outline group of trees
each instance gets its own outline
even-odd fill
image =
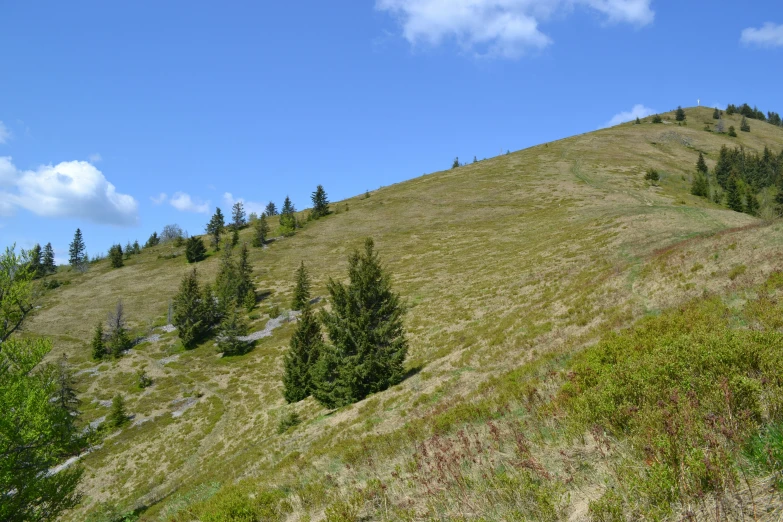
[[[223,247],[219,269],[214,285],[201,285],[195,268],[185,276],[173,301],[173,324],[177,327],[179,336],[185,348],[192,348],[217,331],[218,335],[218,345],[224,353],[231,355],[241,353],[247,345],[236,338],[245,335],[247,328],[237,310],[241,307],[250,310],[256,305],[256,296],[251,277],[252,273],[247,245],[243,243],[239,250],[238,259],[234,258],[233,247],[227,242]]]
[[[64,357],[56,364],[43,361],[52,348],[51,340],[32,337],[10,337],[21,325],[33,307],[35,269],[27,252],[18,257],[10,247],[0,257],[0,457],[0,520],[55,520],[64,511],[76,505],[80,497],[77,487],[83,471],[79,466],[72,466],[53,474],[47,473],[50,469],[70,456],[80,453],[87,444],[77,426],[78,404],[69,367]]]
[[[755,106],[751,108],[747,103],[738,106],[733,104],[729,104],[726,109],[726,115],[732,115],[737,113],[741,115],[745,118],[754,119],[762,121],[766,121],[774,125],[781,126],[783,123],[779,114],[775,112],[768,112],[765,114]]]
[[[301,308],[301,314],[284,363],[284,396],[289,403],[299,401],[311,395],[326,407],[338,407],[361,400],[370,394],[384,390],[402,380],[404,376],[404,361],[407,354],[407,343],[402,321],[405,309],[398,295],[392,291],[389,274],[382,267],[372,239],[367,238],[363,251],[354,251],[349,258],[348,284],[329,279],[327,286],[330,297],[331,309],[317,314],[310,308],[309,279],[303,263],[298,270],[293,306]],[[324,341],[322,328],[326,330],[329,342]]]
[[[91,344],[91,355],[94,360],[101,360],[107,357],[119,358],[123,352],[131,348],[133,344],[126,323],[126,317],[122,300],[117,303],[114,311],[108,314],[105,331],[103,322],[99,322],[96,326]]]
[[[25,252],[25,256],[27,260],[29,270],[34,280],[56,272],[55,258],[53,248],[51,243],[47,243],[43,250],[39,244],[35,244],[29,251]]]

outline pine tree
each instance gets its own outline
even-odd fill
[[[730,209],[739,212],[743,212],[743,206],[736,174],[732,174],[728,180],[727,195],[727,204]]]
[[[173,325],[177,327],[178,334],[184,347],[190,349],[204,339],[211,325],[206,316],[212,303],[208,302],[206,292],[203,296],[198,280],[196,269],[195,268],[182,279],[180,288],[173,301]],[[209,301],[214,301],[210,293],[208,297]]]
[[[286,196],[283,206],[280,213],[279,222],[281,226],[286,231],[284,232],[292,233],[296,227],[296,222],[294,214],[296,209],[288,196]]]
[[[45,247],[44,247],[42,263],[45,274],[50,274],[56,272],[55,258],[53,248],[51,243],[47,243]]]
[[[126,321],[123,303],[120,298],[115,308],[114,312],[110,313],[108,319],[108,348],[110,353],[115,357],[120,357],[124,351],[129,350],[133,344],[126,326]]]
[[[104,333],[103,326],[102,322],[99,322],[94,332],[93,338],[91,344],[91,351],[92,359],[97,361],[102,359],[106,354],[106,348],[104,344]]]
[[[237,265],[233,256],[233,249],[227,244],[221,256],[219,270],[215,282],[215,287],[218,303],[219,317],[224,317],[230,309],[236,307],[238,303],[237,299],[240,280],[238,274]]]
[[[248,328],[246,322],[234,306],[227,314],[221,323],[217,342],[219,351],[228,356],[242,355],[249,349],[250,343],[239,338],[247,335]]]
[[[110,262],[112,268],[119,268],[124,266],[123,257],[123,252],[122,247],[118,244],[112,246],[109,250],[109,254]]]
[[[680,105],[677,109],[676,111],[675,118],[676,121],[681,122],[686,120],[686,116],[685,112]]]
[[[745,116],[743,116],[740,126],[740,131],[745,132],[750,132],[750,126]]]
[[[157,233],[158,232],[153,232],[145,244],[145,248],[147,248],[155,246],[159,244],[160,243],[160,239]]]
[[[758,215],[759,208],[759,204],[757,196],[752,191],[748,191],[746,199],[746,205],[745,212],[749,214],[754,216]]]
[[[659,124],[663,122],[663,121],[660,115],[657,114],[653,116],[651,121],[652,121],[653,124]]]
[[[702,197],[709,197],[709,187],[707,179],[705,175],[701,171],[697,171],[696,175],[694,177],[691,188],[691,194]]]
[[[277,215],[278,213],[275,203],[271,201],[266,205],[264,213],[267,217],[272,217]]]
[[[641,124],[641,121],[639,117],[637,116],[635,120],[635,124],[637,125]]]
[[[302,261],[296,273],[296,283],[293,295],[292,304],[291,303],[292,310],[303,310],[306,305],[310,300],[310,286],[309,275],[306,269],[303,261]]]
[[[124,255],[125,259],[129,259],[133,254],[133,247],[129,240],[128,242],[127,240],[125,248],[123,250]]]
[[[137,255],[141,253],[141,247],[138,241],[139,240],[135,240],[132,246],[132,251],[134,255]]]
[[[242,201],[237,201],[232,208],[232,224],[235,229],[238,229],[242,227],[246,224],[246,215]]]
[[[324,350],[313,370],[314,396],[319,402],[328,407],[342,406],[365,398],[368,394],[381,391],[401,381],[404,375],[404,362],[407,352],[407,346],[402,319],[405,310],[398,295],[392,292],[390,277],[382,268],[372,240],[368,238],[365,243],[364,252],[355,251],[349,259],[349,285],[329,280],[328,287],[332,309],[322,313],[321,317],[332,345]]]
[[[78,408],[80,401],[76,394],[74,378],[73,373],[70,368],[67,361],[67,356],[63,353],[58,361],[56,378],[57,380],[56,395],[55,395],[58,405],[68,414],[66,418],[71,419],[79,413]]]
[[[455,157],[455,158],[452,165],[452,169],[456,169],[456,168],[460,167],[460,165],[458,157]]]
[[[285,357],[283,381],[285,398],[288,403],[292,403],[300,401],[312,394],[314,390],[311,373],[320,356],[323,346],[323,340],[320,326],[308,301],[302,308],[302,312],[298,320],[297,327],[290,341],[290,348]]]
[[[215,213],[207,224],[206,231],[211,237],[212,248],[217,251],[220,250],[220,240],[225,228],[225,223],[223,215],[220,208],[217,208]]]
[[[39,278],[45,274],[45,270],[42,261],[42,253],[41,248],[39,244],[35,244],[33,247],[27,254],[30,272],[33,278]]]
[[[237,286],[236,303],[244,305],[246,298],[250,293],[253,297],[253,301],[255,301],[255,292],[252,280],[252,267],[249,261],[249,251],[246,243],[243,243],[239,252],[239,257],[236,268],[237,272]]]
[[[474,155],[473,163],[476,164],[478,161],[476,156]]]
[[[237,245],[239,241],[239,233],[237,228],[233,227],[232,228],[231,246],[233,247]]]
[[[69,246],[69,264],[74,268],[80,268],[87,261],[85,255],[85,244],[83,240],[82,234],[79,228],[77,228],[73,240]]]
[[[113,397],[111,411],[107,417],[107,421],[110,427],[115,428],[120,428],[129,422],[129,418],[125,408],[125,404],[122,395],[117,394]]]
[[[268,223],[264,214],[262,214],[260,218],[253,223],[254,232],[252,240],[252,247],[262,247],[266,243],[267,237],[269,231],[269,227]]]
[[[729,126],[728,132],[728,136],[731,137],[737,137],[737,135],[734,127],[733,126]]]
[[[732,104],[729,104],[726,109],[726,114],[731,116],[732,115],[736,113],[736,106]]]
[[[708,170],[708,168],[705,161],[702,153],[700,151],[699,156],[697,162],[697,171],[703,174],[707,174]]]
[[[206,258],[206,248],[202,239],[196,236],[192,236],[187,240],[185,253],[188,263],[196,263]]]
[[[713,119],[718,120],[721,118],[720,112],[718,108],[716,107],[714,110],[713,115]]]
[[[329,214],[329,202],[327,198],[327,195],[322,185],[318,184],[316,191],[312,193],[311,198],[313,204],[313,208],[311,214],[315,219],[325,216]]]

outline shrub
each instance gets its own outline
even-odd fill
[[[297,413],[298,412],[290,412],[285,415],[280,419],[277,430],[278,434],[281,434],[298,425],[302,422],[301,421]]]
[[[663,121],[660,115],[657,114],[652,117],[652,123],[655,124],[659,124],[663,122]]]
[[[737,135],[734,127],[733,126],[729,126],[728,132],[728,136],[733,137],[737,137]]]
[[[660,179],[660,175],[658,171],[652,168],[650,168],[646,171],[644,179],[650,181],[654,182],[658,182]]]

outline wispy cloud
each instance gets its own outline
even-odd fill
[[[647,107],[642,104],[637,104],[629,111],[625,111],[615,114],[602,128],[611,127],[623,123],[634,120],[637,118],[643,118],[651,115],[656,112],[652,109]]]
[[[93,153],[88,156],[88,161],[93,164],[96,164],[102,161],[102,156],[98,153]]]
[[[159,205],[163,203],[167,200],[167,194],[161,192],[159,195],[150,197],[151,201],[156,205]]]
[[[169,201],[172,206],[178,210],[185,212],[204,213],[208,213],[210,208],[209,201],[202,201],[197,198],[192,198],[189,194],[182,192],[176,192]]]
[[[11,132],[1,120],[0,123],[0,144],[5,144],[12,137],[12,133]]]
[[[437,0],[376,0],[376,9],[388,12],[399,18],[402,25],[403,35],[412,45],[423,43],[435,46],[450,38],[456,40],[460,46],[477,54],[510,58],[516,58],[531,50],[541,49],[551,44],[553,40],[539,29],[539,24],[558,14],[570,11],[576,6],[584,6],[603,14],[609,23],[626,23],[643,26],[653,22],[655,14],[650,6],[652,0]]]
[[[773,47],[783,47],[783,24],[780,25],[769,22],[758,28],[747,28],[742,31],[740,40],[743,44],[770,48]]]
[[[138,204],[132,196],[117,192],[116,187],[93,165],[84,161],[72,161],[62,162],[56,165],[43,165],[34,170],[18,170],[14,165],[11,157],[2,157],[0,161],[0,185],[10,188],[3,195],[2,213],[9,216],[15,208],[23,208],[40,216],[61,218],[66,217],[79,218],[102,224],[133,226],[138,220]]]
[[[233,206],[236,202],[242,202],[244,209],[248,214],[253,213],[260,215],[264,210],[266,203],[262,202],[258,202],[248,201],[243,198],[235,198],[231,193],[227,192],[223,194],[223,199],[225,203],[229,208]]]

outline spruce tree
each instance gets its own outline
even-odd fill
[[[685,112],[680,105],[678,107],[675,114],[675,120],[679,122],[685,121],[686,120],[686,116]]]
[[[305,306],[310,300],[310,286],[309,275],[303,261],[301,261],[300,266],[297,270],[296,275],[296,282],[291,306],[293,310],[303,310]]]
[[[733,173],[728,180],[727,195],[727,204],[730,209],[739,212],[743,212],[743,207],[742,200],[738,184],[737,176]]]
[[[124,255],[125,259],[129,259],[133,254],[133,247],[129,240],[128,242],[127,240],[125,248],[123,250]]]
[[[452,169],[456,169],[456,168],[460,167],[460,165],[458,157],[455,157],[455,158],[452,164]]]
[[[42,263],[45,274],[53,273],[56,271],[55,258],[53,248],[51,243],[47,243],[45,247],[44,247]]]
[[[473,163],[476,164],[478,161],[476,156],[474,155]]]
[[[328,289],[330,294],[331,310],[323,312],[321,317],[332,345],[324,350],[313,370],[314,396],[319,402],[328,407],[337,407],[361,400],[371,393],[379,392],[401,381],[404,375],[404,362],[407,352],[407,346],[402,319],[405,310],[398,295],[392,292],[389,274],[382,268],[372,240],[367,238],[363,252],[355,251],[349,258],[349,281],[348,285],[332,280],[328,281]]]
[[[228,313],[221,323],[218,335],[218,349],[226,356],[242,355],[248,351],[250,344],[246,341],[239,339],[247,334],[248,327],[242,316],[238,312],[235,306]]]
[[[713,113],[713,119],[718,120],[722,117],[718,108],[715,108],[714,112]]]
[[[700,151],[699,156],[697,162],[697,171],[703,174],[707,174],[708,170],[708,168],[705,161],[702,153]]]
[[[225,316],[231,308],[237,306],[237,302],[238,290],[240,281],[238,276],[237,265],[234,259],[233,252],[233,248],[227,243],[220,258],[220,264],[217,276],[215,282],[215,289],[218,302],[218,311],[221,318]]]
[[[294,214],[295,212],[295,208],[289,197],[287,195],[280,213],[279,222],[285,233],[285,232],[292,233],[296,227],[296,222]]]
[[[69,264],[74,268],[79,268],[88,261],[85,256],[85,245],[82,234],[79,228],[77,228],[73,240],[69,246]]]
[[[322,185],[318,185],[315,192],[312,193],[311,198],[313,205],[311,215],[316,219],[325,216],[329,214],[329,202],[327,198],[327,195]]]
[[[736,131],[734,127],[735,126],[729,126],[728,131],[728,136],[731,137],[737,137]]]
[[[106,348],[104,344],[104,333],[103,326],[102,322],[99,322],[96,327],[91,344],[91,351],[92,359],[97,361],[103,359],[106,354]]]
[[[122,395],[117,394],[113,397],[112,402],[111,411],[107,417],[107,421],[110,427],[115,428],[122,428],[129,420],[129,418],[125,408],[125,404]]]
[[[220,208],[217,208],[215,213],[207,224],[206,231],[211,237],[212,248],[216,251],[220,249],[220,241],[225,228],[225,223],[223,215]]]
[[[184,347],[189,350],[204,339],[211,325],[205,316],[208,312],[210,304],[202,293],[195,267],[182,280],[180,288],[173,301],[173,325],[177,327],[178,335]],[[209,301],[213,300],[210,292]]]
[[[242,227],[246,224],[246,216],[243,203],[241,201],[237,201],[232,208],[232,224],[235,229],[238,229]]]
[[[263,247],[266,242],[269,230],[269,226],[265,216],[263,213],[258,220],[253,223],[253,230],[252,247]]]
[[[759,208],[759,204],[757,196],[752,191],[748,191],[746,198],[746,205],[745,212],[751,215],[756,216],[758,215]]]
[[[320,326],[308,301],[304,306],[298,320],[297,327],[290,341],[290,348],[284,359],[284,371],[283,380],[285,400],[289,403],[301,401],[313,393],[312,371],[320,356],[323,346],[323,340]]]
[[[272,217],[277,215],[278,213],[275,203],[271,201],[266,205],[264,213],[267,217]]]
[[[231,246],[233,247],[237,245],[239,241],[239,233],[237,228],[233,227],[232,226]]]
[[[137,255],[141,253],[141,247],[138,241],[139,240],[135,240],[132,246],[132,251],[134,255]]]
[[[129,350],[133,343],[130,337],[126,324],[126,319],[122,300],[120,299],[117,304],[114,311],[108,315],[108,351],[115,357],[120,357],[124,351]]]
[[[663,121],[660,115],[657,114],[653,116],[651,121],[652,121],[653,124],[659,124],[663,122]]]
[[[637,125],[641,124],[641,121],[639,117],[637,116],[635,120],[635,124]]]
[[[112,246],[109,250],[109,254],[110,262],[112,268],[119,268],[124,266],[123,257],[123,251],[121,245],[117,244]]]
[[[145,248],[147,248],[155,246],[159,244],[160,243],[160,239],[157,233],[158,232],[153,232],[145,244]]]
[[[186,248],[185,252],[188,263],[196,263],[206,258],[206,248],[202,239],[196,236],[191,236],[186,243]]]
[[[239,256],[236,268],[237,274],[237,286],[236,301],[237,305],[242,304],[244,307],[248,295],[252,295],[255,303],[255,292],[252,280],[252,267],[249,261],[249,251],[246,243],[243,243],[239,252]]]
[[[709,187],[707,179],[705,175],[702,172],[698,171],[694,177],[691,188],[691,194],[702,197],[709,197]]]
[[[750,126],[745,116],[743,116],[743,117],[740,124],[740,131],[745,132],[750,132]]]
[[[67,356],[63,353],[58,361],[56,378],[57,383],[55,396],[58,404],[67,414],[66,419],[69,420],[79,414],[78,407],[80,403],[76,393],[73,373],[67,361]]]
[[[41,248],[39,244],[35,244],[34,246],[27,254],[30,272],[33,278],[39,278],[45,274],[45,269],[43,265],[42,258],[42,252]]]

